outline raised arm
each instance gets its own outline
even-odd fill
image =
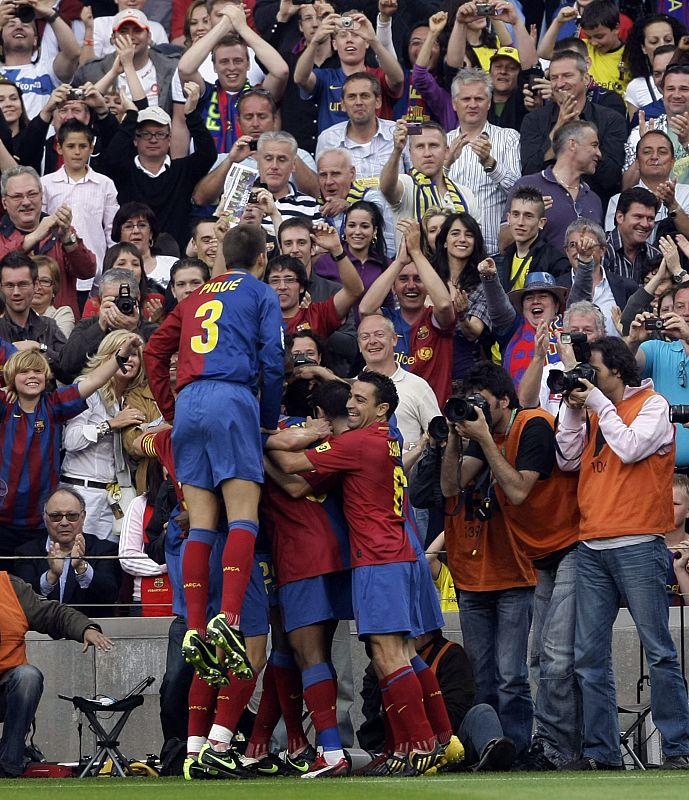
[[[263,86],[272,96],[277,104],[281,100],[289,75],[289,69],[287,64],[277,51],[266,41],[249,27],[243,7],[239,5],[225,5],[220,13],[228,17],[237,33],[247,45],[253,49],[258,59],[267,70],[268,74],[263,82]]]
[[[294,80],[306,93],[311,94],[316,86],[317,78],[313,70],[318,46],[336,34],[339,16],[330,13],[326,18],[322,20],[311,41],[306,47],[295,65]]]
[[[102,387],[121,369],[120,364],[124,364],[131,354],[136,353],[143,343],[139,336],[135,334],[131,334],[125,342],[113,356],[84,377],[78,384],[80,396],[84,399],[88,397]]]
[[[353,22],[359,25],[357,32],[366,42],[377,58],[379,63],[385,74],[385,78],[390,94],[394,97],[399,97],[403,91],[404,83],[404,73],[399,62],[379,40],[371,23],[363,13],[356,13],[352,15]]]
[[[33,4],[37,17],[45,19],[47,25],[52,27],[58,46],[58,52],[54,59],[52,67],[55,74],[60,81],[70,82],[74,76],[78,65],[80,53],[80,47],[69,25],[60,17],[58,12],[54,10],[53,5],[49,0],[41,0]]]
[[[478,269],[486,298],[493,331],[497,334],[507,330],[515,321],[517,313],[508,298],[497,275],[497,268],[494,260],[490,257],[479,263]]]
[[[343,247],[337,230],[332,226],[324,222],[313,224],[311,239],[315,245],[327,251],[336,262],[342,286],[336,293],[333,298],[336,310],[340,317],[344,318],[364,293],[364,285],[358,272],[347,255]]]
[[[399,164],[408,136],[405,119],[398,119],[393,134],[393,149],[380,175],[379,189],[389,204],[395,206],[401,201],[403,193],[403,187],[399,180]]]
[[[576,7],[562,7],[553,21],[543,36],[537,50],[538,57],[545,59],[551,59],[553,55],[554,49],[561,27],[568,22],[573,21],[577,18],[578,14]]]
[[[401,271],[410,261],[406,251],[406,246],[403,244],[398,256],[379,276],[369,288],[361,300],[359,307],[359,313],[361,317],[378,313],[391,291],[395,281]]]
[[[178,66],[179,77],[182,84],[190,80],[195,82],[201,87],[202,93],[205,89],[205,82],[199,71],[201,65],[220,40],[234,30],[229,16],[221,12],[223,16],[210,31],[194,43],[182,54]]]
[[[524,373],[520,382],[518,391],[519,405],[525,408],[536,408],[540,406],[540,392],[545,361],[549,340],[548,325],[547,321],[541,321],[536,329],[534,353],[531,361]]]
[[[433,306],[433,315],[440,328],[447,328],[455,323],[455,311],[447,286],[432,266],[424,254],[421,247],[420,226],[417,221],[410,219],[401,219],[398,224],[398,229],[403,233],[408,254],[413,261],[417,269],[428,294],[428,298]]]

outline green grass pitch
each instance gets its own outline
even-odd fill
[[[216,800],[365,800],[393,798],[397,800],[514,800],[623,800],[689,800],[689,773],[645,771],[621,774],[533,773],[514,773],[495,775],[443,775],[410,779],[385,779],[359,778],[308,781],[288,778],[233,781],[196,781],[189,783],[179,779],[134,778],[130,779],[99,778],[83,780],[0,780],[0,794],[7,796],[12,791],[14,800],[49,800],[58,792],[71,800]]]

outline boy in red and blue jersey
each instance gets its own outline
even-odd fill
[[[141,344],[139,337],[133,334],[112,358],[106,361],[78,383],[47,392],[45,383],[52,378],[49,363],[37,349],[16,351],[3,367],[6,386],[18,398],[10,403],[5,394],[0,392],[0,480],[4,495],[0,502],[0,554],[11,556],[17,546],[38,535],[44,527],[42,516],[45,499],[57,486],[60,474],[60,450],[62,438],[62,424],[86,410],[85,399],[104,385]]]
[[[262,430],[275,430],[278,421],[283,378],[283,342],[279,304],[273,290],[261,281],[267,261],[265,232],[242,223],[228,232],[223,242],[223,256],[230,270],[206,283],[177,306],[151,338],[144,355],[150,386],[166,420],[175,419],[172,438],[177,477],[181,482],[190,517],[190,535],[183,562],[184,583],[189,627],[183,646],[186,658],[210,681],[220,681],[224,677],[213,648],[205,640],[206,630],[211,644],[225,650],[230,667],[238,677],[250,679],[253,674],[239,628],[242,603],[250,577],[258,526],[258,504],[263,477]],[[209,556],[220,516],[219,490],[222,494],[228,519],[229,533],[223,553],[223,592],[220,613],[206,625],[206,607]],[[171,356],[179,351],[177,382],[178,396],[175,404],[168,379]]]
[[[422,689],[406,654],[405,638],[411,634],[416,596],[416,556],[406,528],[404,516],[404,488],[406,483],[399,441],[392,436],[387,422],[397,406],[398,399],[394,383],[387,377],[372,371],[361,373],[351,388],[351,394],[346,404],[349,430],[312,450],[300,454],[278,453],[271,455],[285,472],[303,472],[308,480],[336,473],[342,476],[345,515],[349,526],[352,573],[352,599],[359,636],[370,646],[373,663],[378,675],[394,738],[394,752],[386,761],[386,775],[413,775],[436,769],[443,752],[436,739],[424,710]],[[346,760],[328,764],[328,751],[324,752],[305,778],[346,774],[348,767]]]

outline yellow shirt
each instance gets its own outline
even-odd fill
[[[459,611],[458,601],[454,585],[450,571],[446,565],[441,562],[441,567],[440,572],[434,583],[440,595],[439,599],[442,612]]]
[[[624,95],[630,77],[621,65],[624,46],[621,46],[617,49],[606,53],[602,53],[593,47],[587,39],[585,42],[591,62],[590,74],[601,87]]]
[[[512,260],[510,274],[510,281],[511,291],[522,289],[525,283],[525,279],[529,272],[530,267],[531,257],[529,257],[526,265],[522,265],[525,257],[517,257],[516,250]]]
[[[471,47],[479,62],[481,69],[487,72],[490,72],[490,58],[497,52],[495,48],[486,47],[485,45],[475,46],[467,45]]]

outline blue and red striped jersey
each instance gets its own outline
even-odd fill
[[[177,390],[197,380],[217,380],[240,384],[261,393],[261,425],[269,430],[277,427],[282,394],[284,345],[282,330],[282,317],[277,296],[273,289],[244,270],[233,269],[203,285],[176,307],[149,340],[143,353],[150,386],[161,411],[168,422],[174,417],[174,401],[169,382],[169,362],[172,355],[179,350],[177,372]]]
[[[43,505],[48,495],[57,485],[60,473],[60,452],[63,423],[83,412],[88,406],[80,396],[78,385],[74,384],[53,391],[44,393],[34,411],[29,413],[22,410],[18,401],[11,405],[0,392],[0,476],[7,485],[7,494],[0,506],[0,525],[27,529],[44,527],[42,517]]]

